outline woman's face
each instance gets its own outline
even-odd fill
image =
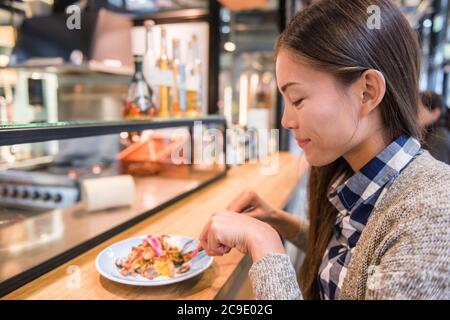
[[[356,146],[361,137],[358,131],[359,123],[358,115],[359,109],[358,92],[350,85],[347,89],[340,86],[332,75],[314,69],[301,61],[286,49],[280,49],[277,58],[276,65],[277,83],[285,103],[282,125],[286,128],[292,130],[299,146],[304,150],[308,162],[314,166],[324,166],[344,155]]]

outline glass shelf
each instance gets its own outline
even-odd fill
[[[113,76],[127,78],[127,79],[133,75],[133,68],[125,66],[115,67],[108,66],[101,62],[92,60],[82,64],[78,65],[67,63],[57,57],[56,59],[29,59],[29,61],[16,64],[11,64],[5,67],[0,67],[0,70],[25,70],[28,72],[49,73],[61,75],[97,76],[102,75]]]
[[[195,122],[204,122],[210,124],[226,125],[225,119],[220,116],[209,115],[209,116],[186,118],[158,118],[146,120],[101,121],[62,122],[52,123],[35,123],[13,124],[0,124],[0,145],[7,145],[36,142],[64,139],[84,137],[95,135],[103,135],[125,131],[140,131],[150,129],[155,129],[175,127],[190,127],[194,126]]]

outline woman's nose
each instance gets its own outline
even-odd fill
[[[284,109],[281,123],[284,128],[289,129],[296,129],[298,125],[295,116],[290,112],[288,111],[289,107],[285,106]]]

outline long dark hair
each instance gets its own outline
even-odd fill
[[[378,70],[384,75],[386,83],[386,93],[379,106],[386,135],[392,141],[403,133],[421,140],[421,131],[417,123],[418,105],[418,82],[420,66],[420,57],[417,37],[396,5],[388,0],[322,0],[299,12],[290,22],[278,39],[276,47],[277,52],[283,47],[307,61],[311,66],[334,75],[343,85],[349,85],[361,76],[364,71],[370,69]],[[338,212],[327,199],[326,195],[332,183],[342,174],[349,176],[354,173],[342,157],[332,163],[322,167],[313,167],[310,174],[308,192],[310,228],[305,260],[299,272],[299,282],[304,296],[309,299],[320,299],[320,291],[318,281],[318,271],[325,251],[331,237],[333,225]],[[381,20],[380,28],[371,29],[367,21],[371,16],[371,5],[379,9]]]

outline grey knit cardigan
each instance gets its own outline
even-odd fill
[[[340,294],[339,299],[450,299],[450,166],[436,160],[426,151],[404,169],[377,204],[366,225],[354,250]],[[296,277],[296,273],[288,256],[284,254],[269,254],[253,264],[249,272],[254,294],[257,299],[303,299]],[[296,238],[291,241],[303,250],[306,243],[308,226],[305,222]]]

